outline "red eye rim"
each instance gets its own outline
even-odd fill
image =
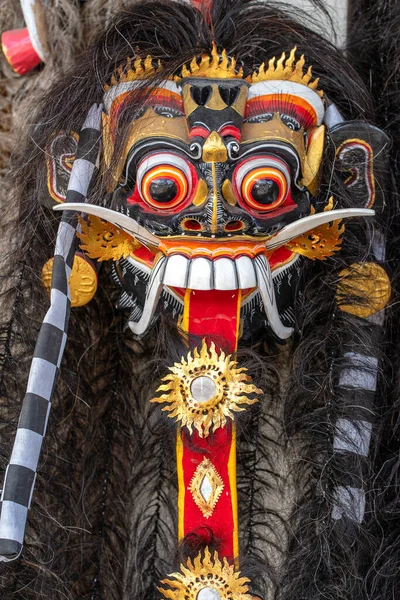
[[[288,186],[287,181],[283,173],[277,169],[272,167],[261,167],[250,170],[244,177],[241,186],[241,196],[244,202],[252,209],[263,213],[272,211],[281,205],[286,199],[288,191]],[[254,186],[260,179],[271,179],[278,184],[280,191],[278,198],[272,204],[266,205],[258,202],[252,198],[251,193]]]
[[[175,208],[181,204],[187,197],[189,188],[189,184],[186,175],[178,168],[172,165],[157,165],[145,173],[141,182],[141,194],[144,201],[153,208],[164,210],[170,210]],[[153,181],[160,178],[165,179],[170,179],[175,183],[178,189],[178,193],[174,199],[168,202],[158,202],[152,198],[149,192],[150,186]]]

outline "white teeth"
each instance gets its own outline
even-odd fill
[[[249,257],[243,256],[236,259],[222,258],[218,258],[213,261],[203,257],[198,257],[191,260],[181,255],[176,254],[168,257],[163,280],[163,284],[168,286],[175,287],[187,288],[195,290],[210,290],[214,289],[221,290],[250,289],[257,286],[257,279],[255,269],[253,262]]]
[[[140,336],[146,331],[150,324],[164,285],[186,288],[194,290],[228,290],[245,289],[257,287],[262,300],[267,318],[271,328],[279,338],[286,339],[292,334],[293,329],[283,325],[279,315],[275,297],[275,291],[268,259],[265,255],[260,255],[253,259],[243,256],[234,260],[227,258],[219,258],[212,261],[204,257],[198,257],[190,260],[183,256],[177,254],[169,257],[159,256],[152,270],[147,290],[143,314],[138,322],[129,322],[129,326],[135,334]]]
[[[249,289],[257,286],[257,281],[255,272],[252,260],[246,256],[242,256],[235,260],[235,263],[238,277],[239,289]]]
[[[209,260],[202,257],[192,259],[190,266],[189,277],[187,287],[194,290],[210,290],[214,289],[213,284],[213,263]]]
[[[187,288],[187,283],[190,261],[182,255],[175,254],[177,255],[173,255],[168,259],[165,271],[163,282],[166,285],[174,287]]]
[[[218,290],[233,290],[238,289],[238,284],[235,265],[234,261],[230,259],[226,258],[217,259],[213,262],[214,270],[214,288]]]

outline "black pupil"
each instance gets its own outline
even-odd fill
[[[158,178],[153,181],[150,185],[149,191],[151,196],[154,201],[162,203],[167,203],[173,200],[176,196],[178,192],[178,189],[176,184],[173,180],[165,178]]]
[[[251,194],[254,200],[258,203],[268,205],[273,203],[277,200],[280,191],[279,186],[274,180],[268,179],[260,179],[253,185]]]

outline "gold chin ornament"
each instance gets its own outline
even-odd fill
[[[182,571],[170,574],[168,579],[164,579],[161,583],[170,589],[158,588],[165,598],[173,600],[251,600],[253,597],[247,593],[249,579],[240,576],[240,572],[235,572],[234,567],[229,564],[225,557],[222,563],[215,551],[213,557],[207,547],[204,552],[204,558],[199,554],[192,562],[189,558],[186,565],[179,566]]]
[[[233,413],[244,411],[243,404],[250,405],[255,403],[259,399],[248,397],[263,392],[253,384],[250,376],[244,373],[245,368],[236,368],[237,362],[231,359],[231,355],[226,356],[223,350],[218,354],[213,343],[208,347],[204,339],[200,352],[195,348],[192,355],[189,351],[187,358],[169,368],[170,373],[161,380],[166,382],[158,388],[156,392],[166,392],[159,397],[153,398],[150,402],[165,403],[162,411],[167,411],[170,418],[175,418],[181,426],[186,426],[192,435],[193,425],[201,437],[207,437],[210,431],[226,425],[227,418],[234,419]]]

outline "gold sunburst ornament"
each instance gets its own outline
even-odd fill
[[[79,217],[79,223],[82,229],[81,233],[77,233],[77,237],[81,240],[80,248],[84,251],[87,256],[100,262],[106,260],[119,260],[128,256],[140,247],[140,243],[135,240],[118,227],[92,215],[87,223],[82,217]]]
[[[186,566],[180,565],[181,571],[170,574],[167,578],[160,582],[169,588],[158,588],[165,598],[173,600],[251,600],[253,597],[247,593],[249,579],[243,577],[228,562],[225,557],[222,563],[215,551],[213,557],[207,547],[204,552],[204,558],[200,554],[192,561],[188,559]]]
[[[244,405],[251,405],[259,400],[252,395],[263,392],[252,383],[251,377],[245,373],[246,368],[236,368],[238,363],[222,351],[218,354],[213,343],[208,347],[204,339],[200,352],[196,349],[180,362],[169,368],[170,373],[161,380],[165,382],[158,388],[156,392],[166,392],[150,401],[166,405],[161,410],[169,412],[168,416],[179,422],[181,426],[186,426],[191,434],[194,426],[201,437],[207,437],[210,431],[225,426],[228,418],[234,419],[233,413],[244,411]]]
[[[286,246],[290,251],[303,255],[312,260],[324,260],[340,250],[342,242],[342,236],[345,230],[345,227],[341,220],[336,220],[332,222],[324,224],[313,230],[305,233],[287,243]]]

